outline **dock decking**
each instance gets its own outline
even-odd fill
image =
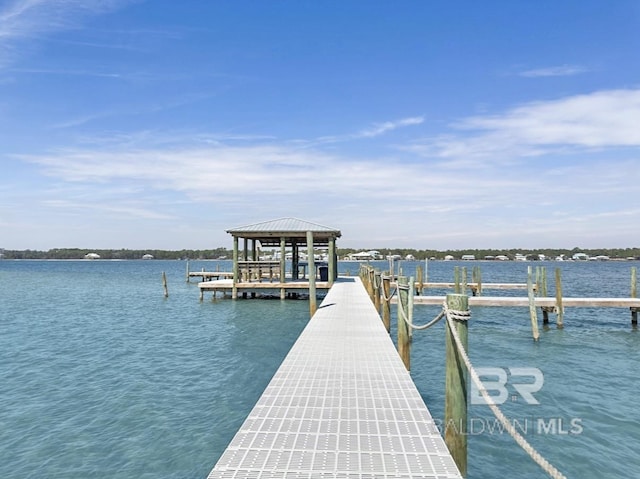
[[[594,308],[599,307],[640,308],[640,298],[582,298],[566,297],[561,299],[563,307],[590,307]],[[469,306],[506,307],[529,307],[529,297],[485,296],[472,296],[468,298]],[[414,296],[413,300],[414,304],[438,305],[442,305],[446,296]],[[534,297],[534,305],[537,307],[555,307],[557,303],[556,297]],[[394,298],[392,302],[398,301]]]
[[[355,478],[362,479],[385,478],[462,478],[428,410],[403,364],[374,306],[358,278],[342,278],[335,283],[287,356],[251,412],[209,475],[208,479],[253,478]]]

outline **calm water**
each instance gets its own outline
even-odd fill
[[[197,285],[186,283],[184,261],[0,261],[0,477],[91,478],[205,478],[309,319],[307,301],[198,301]],[[536,367],[544,373],[544,386],[534,394],[540,405],[528,405],[508,382],[510,396],[503,408],[537,449],[570,478],[640,477],[640,427],[636,405],[640,392],[636,375],[640,353],[640,336],[630,328],[630,313],[623,309],[566,309],[565,330],[547,329],[537,344],[532,343],[527,309],[474,309],[469,337],[471,359],[477,367]],[[474,430],[469,440],[469,479],[505,476],[531,478],[546,477],[509,436],[493,428],[488,407],[479,405],[471,408]],[[628,296],[631,263],[548,263],[551,293],[554,266],[562,267],[565,296]],[[441,323],[430,330],[415,333],[412,351],[412,376],[436,419],[443,416],[444,362],[444,331]],[[477,263],[483,270],[483,282],[526,282],[526,263]],[[429,278],[435,281],[451,281],[454,262],[429,262]],[[437,308],[418,306],[414,321],[425,322],[437,314]],[[191,269],[229,269],[228,263],[191,262]],[[170,296],[163,298],[160,272],[167,272]],[[341,263],[340,270],[357,274],[357,263]],[[412,274],[417,263],[403,263],[404,274]],[[540,420],[547,426],[541,432],[536,426]]]

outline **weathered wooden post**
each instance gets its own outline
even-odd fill
[[[307,240],[308,257],[309,285],[310,316],[312,317],[317,310],[316,283],[316,275],[315,266],[314,249],[313,232],[308,230],[306,234]]]
[[[169,296],[167,282],[166,275],[164,271],[162,273],[162,281],[164,293],[164,297],[166,298]]]
[[[418,295],[422,295],[423,286],[424,282],[422,266],[418,265],[416,268],[416,273],[417,285],[416,292]]]
[[[466,266],[461,268],[462,273],[461,276],[462,276],[461,283],[461,289],[460,293],[466,295],[467,291],[467,268]]]
[[[468,372],[454,340],[448,319],[445,326],[446,360],[445,385],[445,427],[444,436],[445,442],[463,477],[467,475],[467,440]],[[468,296],[459,294],[447,294],[446,299],[448,309],[454,311],[468,311]],[[468,348],[468,321],[460,318],[454,318],[453,322],[465,352]]]
[[[631,298],[637,298],[637,268],[632,266],[631,271]],[[631,322],[633,328],[638,326],[638,308],[632,306],[631,311],[631,318],[632,316]]]
[[[546,298],[548,296],[547,279],[547,271],[545,266],[540,267],[540,275],[539,282],[537,282],[537,296]],[[548,325],[549,321],[549,312],[550,308],[547,306],[542,306],[541,309],[543,316],[543,325]]]
[[[380,301],[381,279],[381,273],[377,271],[374,271],[374,304],[377,312],[381,311],[380,310]]]
[[[236,284],[240,281],[239,260],[239,240],[237,236],[233,236],[233,269],[232,292],[232,299],[237,299],[238,289]]]
[[[384,298],[382,309],[382,319],[386,329],[388,333],[390,333],[391,311],[391,285],[390,287],[391,280],[391,276],[382,275],[382,287]]]
[[[461,294],[460,275],[460,269],[458,266],[454,266],[454,293],[457,294]]]
[[[408,307],[409,303],[409,289],[408,278],[404,276],[399,276],[397,280],[398,302],[397,320],[398,352],[407,370],[410,370],[410,353],[409,330],[409,326],[404,319],[409,317]]]
[[[375,270],[373,267],[369,267],[368,272],[368,290],[371,301],[375,304]]]
[[[408,302],[407,310],[408,323],[413,325],[414,296],[415,298],[415,281],[414,277],[410,277],[409,281]],[[407,329],[409,337],[409,341],[412,342],[413,336],[413,329],[409,324]]]
[[[189,283],[190,281],[190,277],[189,272],[190,274],[189,267],[189,260],[187,260],[186,263],[186,271],[185,275],[186,277],[186,282]]]
[[[539,335],[537,315],[535,304],[535,298],[534,294],[532,266],[528,266],[527,274],[527,284],[529,307],[533,340],[538,341],[539,339]]]
[[[556,325],[558,329],[563,329],[563,319],[564,311],[562,299],[562,289],[561,272],[560,268],[556,268],[555,272],[556,292],[556,312],[557,316],[556,321]]]

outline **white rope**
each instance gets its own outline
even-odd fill
[[[447,319],[451,333],[457,348],[466,366],[471,378],[487,404],[491,409],[495,416],[514,439],[519,446],[551,477],[555,479],[566,479],[566,477],[551,464],[527,442],[525,438],[519,433],[494,402],[492,397],[488,393],[473,366],[462,344],[455,327],[452,311],[447,309],[446,302],[443,309],[447,312]],[[455,313],[460,313],[456,310]],[[469,314],[464,316],[471,316]]]
[[[425,330],[434,325],[442,319],[445,315],[445,311],[444,309],[431,321],[423,325],[416,325],[411,322],[405,313],[402,303],[401,299],[401,295],[398,295],[398,310],[399,312],[398,316],[410,327],[415,330]],[[401,285],[397,287],[404,290],[409,288],[409,286]]]

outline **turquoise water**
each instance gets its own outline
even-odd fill
[[[307,301],[262,300],[199,302],[196,284],[186,284],[184,261],[0,261],[0,477],[31,478],[142,477],[205,478],[309,319]],[[564,331],[551,326],[536,344],[532,341],[527,309],[488,308],[474,310],[469,335],[470,357],[477,367],[536,367],[544,374],[544,386],[535,393],[539,406],[509,399],[503,406],[505,413],[523,427],[532,424],[526,433],[527,439],[569,478],[640,477],[640,431],[636,404],[640,391],[636,373],[640,350],[640,336],[631,327],[628,309],[566,309]],[[476,429],[469,439],[469,479],[502,476],[530,478],[546,477],[507,435],[492,429],[487,406],[475,405],[470,412]],[[561,266],[565,296],[628,296],[631,263],[546,263],[553,292],[552,268]],[[442,418],[444,399],[444,331],[442,325],[415,334],[412,348],[412,376],[435,418]],[[464,266],[482,265],[484,282],[526,281],[526,263],[478,263]],[[433,281],[451,281],[454,262],[430,262],[429,275]],[[414,321],[425,322],[437,314],[437,307],[417,306]],[[192,262],[191,269],[228,269],[228,263]],[[161,271],[167,271],[169,298],[163,298]],[[357,263],[340,263],[341,272],[357,273]],[[416,263],[403,263],[404,274],[412,274]],[[537,420],[543,420],[548,429],[536,432]]]

